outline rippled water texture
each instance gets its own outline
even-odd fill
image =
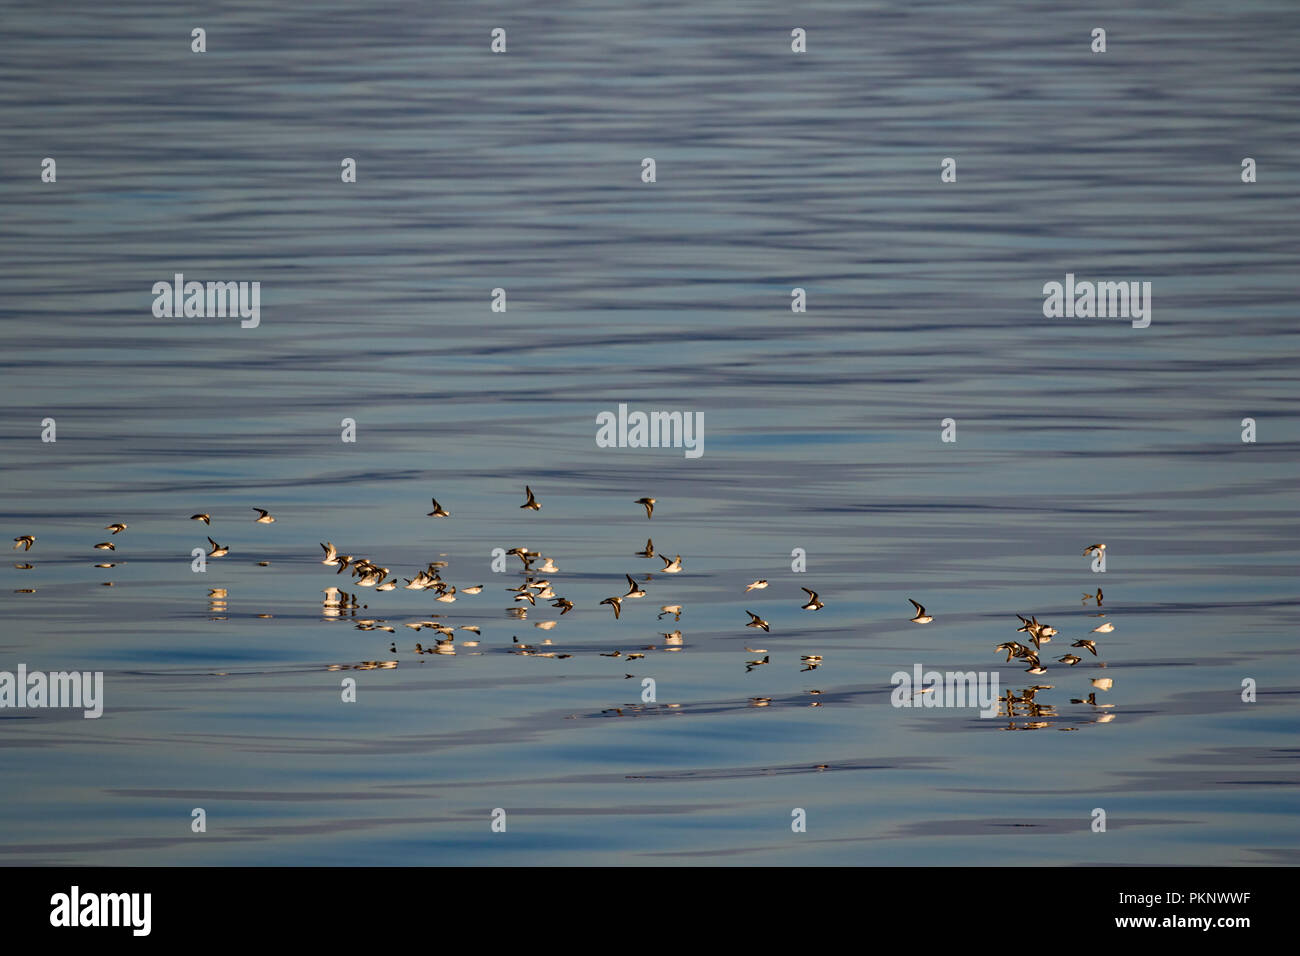
[[[314,14],[263,4],[6,6],[0,36],[0,445],[2,537],[38,536],[0,569],[0,670],[103,670],[107,704],[99,721],[65,710],[0,710],[0,862],[174,864],[1280,864],[1300,861],[1297,612],[1297,296],[1300,15],[1292,2],[1151,4],[1097,14],[1037,3],[628,4],[593,3],[317,5]],[[428,593],[348,588],[393,634],[323,617],[321,589],[350,580],[319,564],[322,540],[408,576],[435,560],[451,584],[487,588],[442,605]],[[890,706],[891,674],[914,667],[998,673],[1003,693],[1048,684],[1015,719]],[[1042,285],[1065,276],[1152,282],[1153,323],[1043,317]],[[190,279],[260,281],[262,323],[153,317],[151,286],[180,272]],[[596,447],[595,417],[618,406],[703,412],[706,451]],[[494,574],[490,550],[519,545],[555,558],[554,588],[578,607],[507,615],[521,562]],[[1037,678],[993,649],[1018,635],[1017,611],[1058,627]],[[1102,620],[1082,594],[1101,585],[1111,632],[1073,669],[1054,661]],[[415,654],[435,637],[401,626],[433,616],[460,627],[455,655]],[[654,574],[616,622],[600,599],[626,591],[625,573]],[[208,533],[231,550],[198,575],[189,561]],[[685,571],[636,556],[648,536]],[[1104,576],[1080,552],[1108,543]],[[807,29],[808,53],[790,53],[791,28]],[[488,52],[495,26],[507,28],[508,53]],[[207,29],[207,54],[190,53],[192,27]],[[1089,52],[1093,27],[1108,29],[1107,53]],[[357,159],[358,183],[340,182],[341,158]],[[958,182],[939,182],[942,158],[957,159]],[[1242,157],[1258,161],[1258,183],[1241,183]],[[791,288],[807,290],[808,313],[791,313]],[[770,634],[744,627],[748,609],[770,622]],[[57,183],[39,181],[45,156],[57,159]],[[640,181],[642,158],[657,160],[657,183]],[[340,442],[341,419],[356,419],[357,442]],[[508,312],[488,309],[496,287],[508,290]],[[57,443],[40,441],[42,419],[57,420]],[[207,811],[207,833],[190,832],[193,808]],[[827,606],[802,612],[803,585]],[[519,510],[527,483],[544,508]],[[908,597],[936,618],[916,626]],[[433,495],[453,514],[426,519]],[[652,521],[634,500],[658,498]]]

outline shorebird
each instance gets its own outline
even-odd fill
[[[530,487],[526,486],[527,501],[519,508],[537,511],[541,509],[541,505],[537,502],[533,493]]]
[[[909,602],[917,609],[917,614],[909,620],[913,623],[923,624],[932,622],[934,617],[927,615],[926,610],[921,604],[909,598]]]
[[[1087,547],[1082,553],[1086,556],[1095,552],[1098,554],[1105,551],[1107,547],[1105,543],[1097,543]]]
[[[545,573],[547,574],[559,572],[560,569],[555,564],[552,558],[546,557],[543,565],[537,569],[539,573]]]
[[[629,575],[625,575],[629,585],[629,591],[623,597],[624,599],[633,598],[640,598],[646,596],[646,591],[638,586],[634,579]]]
[[[219,557],[226,556],[229,552],[229,548],[218,544],[209,535],[208,540],[212,546],[212,550],[208,553],[207,557]]]
[[[820,601],[816,592],[806,588],[800,588],[809,595],[809,602],[801,606],[801,609],[808,610],[816,610],[824,607],[824,603]]]
[[[190,516],[190,520],[202,521],[206,525],[210,525],[210,515],[206,513],[200,513]]]
[[[1093,627],[1092,632],[1097,633],[1111,633],[1114,629],[1114,624],[1110,622],[1106,622],[1094,628]]]
[[[764,579],[759,579],[746,586],[746,592],[747,592],[757,589],[765,589],[768,585],[768,581]]]
[[[395,578],[377,586],[376,591],[390,591],[395,589],[397,585]]]
[[[661,606],[661,611],[657,618],[660,619],[668,614],[674,614],[675,620],[679,621],[682,610],[682,605],[668,605],[666,606]]]
[[[334,566],[338,564],[338,553],[334,546],[329,542],[319,543],[325,553],[325,557],[321,563],[328,566]]]
[[[1080,662],[1082,658],[1076,655],[1071,654],[1067,654],[1058,659],[1058,661],[1073,666]]]
[[[1095,641],[1088,639],[1081,639],[1070,645],[1073,647],[1086,648],[1095,656],[1097,656]]]
[[[254,507],[252,510],[258,512],[259,517],[255,519],[255,523],[260,523],[265,524],[274,523],[276,519],[266,510],[264,509]]]
[[[17,550],[21,547],[25,551],[29,551],[36,540],[36,536],[32,535],[20,535],[14,539],[13,550]]]
[[[484,587],[482,584],[461,589],[461,592],[466,594],[475,595],[481,593]]]
[[[1016,615],[1022,622],[1022,626],[1016,630],[1020,632],[1027,632],[1037,648],[1043,643],[1050,642],[1051,637],[1059,632],[1056,629],[1044,624],[1038,623],[1035,615],[1029,620],[1018,614]]]
[[[647,539],[645,550],[635,553],[645,558],[653,558],[655,555],[655,550],[651,539]]]
[[[105,530],[110,530],[115,535],[120,532],[127,529],[128,525],[125,523],[116,522],[109,525],[105,526]]]
[[[1098,689],[1105,691],[1109,691],[1113,685],[1113,679],[1109,678],[1095,678],[1091,680],[1091,684]]]
[[[745,610],[751,619],[746,625],[748,627],[760,628],[766,632],[770,630],[768,622],[762,619],[751,611]]]
[[[559,598],[550,606],[554,607],[561,608],[561,617],[575,606],[573,602],[564,598]]]
[[[637,499],[636,503],[642,504],[645,508],[648,519],[652,518],[653,510],[657,499],[650,497],[645,497]]]
[[[600,602],[601,605],[609,604],[613,608],[615,619],[620,618],[622,597],[609,597]]]
[[[453,603],[456,599],[456,587],[449,587],[447,591],[439,595],[435,600],[442,603]]]
[[[94,548],[98,550],[115,550],[115,546],[110,542],[102,542],[94,545]]]
[[[531,551],[524,547],[515,547],[506,552],[507,555],[514,555],[520,558],[524,571],[529,573],[532,569],[531,564],[535,558],[540,556],[540,553]]]
[[[994,649],[1000,651],[1005,650],[1007,653],[1006,661],[1010,661],[1014,657],[1020,657],[1027,649],[1025,646],[1013,641],[1009,642],[1003,642]]]
[[[747,661],[746,664],[746,673],[750,672],[754,668],[762,665],[767,664],[771,661],[768,656],[764,656],[762,659]]]
[[[660,558],[664,561],[665,567],[661,569],[662,573],[679,573],[682,569],[682,560],[680,555],[677,555],[673,561],[670,561],[661,555]]]
[[[432,505],[434,510],[428,513],[427,516],[432,517],[447,517],[450,513],[440,506],[436,498],[431,498]]]

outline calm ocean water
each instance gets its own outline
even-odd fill
[[[1283,864],[1300,862],[1300,666],[1296,652],[1297,506],[1300,13],[1292,2],[1151,4],[1093,14],[1034,3],[621,4],[316,4],[310,13],[233,2],[198,11],[162,4],[5,5],[0,40],[0,532],[39,538],[0,569],[0,670],[103,670],[106,711],[0,710],[0,862],[68,864]],[[322,540],[406,575],[440,559],[448,582],[486,590],[438,605],[430,593],[350,588],[395,634],[323,618],[320,589],[348,580],[319,563]],[[974,710],[892,708],[890,674],[924,669],[997,671],[1004,691],[1040,684],[1041,719],[980,719]],[[618,405],[703,412],[706,453],[595,447],[595,415]],[[261,281],[262,323],[153,317],[151,286],[180,272],[192,279]],[[1065,277],[1152,281],[1153,322],[1043,318],[1041,287]],[[554,557],[553,587],[579,607],[508,616],[520,562],[493,574],[490,551],[516,545]],[[1040,678],[992,649],[1016,635],[1017,611],[1058,627]],[[414,654],[431,636],[400,625],[430,617],[482,631],[453,655]],[[1074,669],[1054,661],[1100,621],[1080,595],[1101,585],[1113,631]],[[597,601],[626,590],[625,573],[654,574],[618,622]],[[232,551],[195,575],[189,554],[209,533]],[[636,555],[647,539],[686,564],[677,576]],[[1082,548],[1107,542],[1107,573],[1092,574]],[[129,523],[102,569],[109,521]],[[935,623],[911,625],[909,597],[925,603]],[[547,648],[568,658],[516,654],[514,640]],[[827,607],[805,613],[802,585],[818,590]],[[808,30],[808,54],[790,53],[791,28]],[[508,29],[508,53],[487,50],[495,26]],[[769,635],[743,627],[748,609],[772,623]],[[357,159],[358,183],[340,183],[341,158]],[[1088,50],[1094,26],[1109,30],[1106,54]],[[958,182],[939,183],[942,158],[957,159]],[[488,310],[494,287],[508,290],[508,313]],[[206,28],[208,53],[189,52],[194,26]],[[807,289],[809,312],[790,312],[794,286]],[[657,183],[641,183],[641,158],[656,158]],[[641,677],[656,679],[657,703],[641,703]],[[341,419],[356,419],[357,443],[339,441]],[[1245,156],[1258,161],[1258,183],[1240,182]],[[45,156],[57,159],[57,183],[39,181]],[[945,417],[958,421],[956,444],[938,440]],[[507,810],[507,833],[490,832],[492,809]],[[1257,420],[1258,442],[1241,442],[1242,418]],[[340,701],[345,676],[357,679],[357,703]],[[1090,832],[1093,808],[1107,811],[1107,833]],[[791,833],[792,809],[807,811],[807,833]],[[528,483],[544,509],[519,510]],[[434,495],[453,517],[424,518]],[[651,522],[633,500],[658,498]]]

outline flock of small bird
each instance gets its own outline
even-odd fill
[[[1017,614],[1022,626],[1016,631],[1026,633],[1034,646],[1032,651],[1028,646],[1017,641],[1007,641],[996,646],[995,650],[1007,652],[1006,662],[1019,659],[1028,664],[1026,672],[1036,676],[1048,673],[1039,658],[1041,647],[1059,633],[1055,627],[1038,622],[1036,614],[1028,618]],[[1011,691],[999,699],[1006,706],[1006,716],[1033,718],[1023,729],[1041,729],[1049,724],[1041,718],[1057,716],[1050,705],[1040,704],[1035,698],[1039,691],[1052,689],[1051,685],[1034,685],[1017,695]],[[1109,691],[1113,685],[1112,678],[1093,678],[1090,683],[1095,689],[1084,699],[1070,699],[1073,704],[1088,704],[1096,708],[1105,708],[1111,705],[1097,704],[1096,690]],[[1098,657],[1097,642],[1091,638],[1080,638],[1069,645]],[[1082,599],[1083,604],[1093,601],[1099,610],[1103,604],[1104,596],[1100,586],[1095,593],[1085,592]],[[1056,661],[1073,668],[1084,659],[1078,654],[1067,652]],[[1096,543],[1083,550],[1083,556],[1103,554],[1107,544]],[[1115,629],[1113,623],[1106,621],[1093,628],[1092,633],[1112,633]],[[1104,713],[1095,719],[1099,722],[1110,722],[1112,715]],[[1063,727],[1062,730],[1074,731],[1078,727]],[[1099,611],[1097,617],[1106,617],[1105,613]],[[1106,667],[1106,662],[1100,662],[1100,667]],[[1015,729],[1014,724],[1007,729]]]
[[[29,552],[37,541],[37,535],[23,534],[14,538],[13,549]],[[229,555],[231,549],[218,543],[209,536],[207,539],[212,548],[206,553],[205,558],[219,558]],[[276,519],[265,509],[253,508],[257,515],[253,523],[266,524],[274,523]],[[129,528],[126,522],[112,522],[103,529],[108,530],[115,536]],[[97,543],[92,546],[94,550],[116,552],[116,544],[111,540]],[[211,524],[211,516],[208,512],[191,515],[189,520],[200,521],[207,525]],[[110,568],[115,566],[114,561],[96,564],[96,568]],[[27,570],[33,569],[33,565],[24,563],[15,566],[20,569]],[[20,593],[33,593],[34,589],[19,589]],[[264,566],[268,562],[258,562]],[[112,586],[110,582],[105,582],[107,586]]]
[[[436,603],[453,604],[460,595],[478,595],[485,590],[485,584],[457,587],[442,578],[447,561],[432,561],[408,578],[390,577],[390,569],[366,557],[340,553],[332,541],[320,543],[324,554],[321,564],[336,569],[335,574],[349,573],[356,586],[383,592],[395,590],[433,591]],[[504,552],[520,560],[523,583],[506,589],[514,594],[509,615],[523,621],[539,601],[548,602],[564,616],[578,605],[556,592],[548,575],[560,572],[553,558],[520,545]],[[1008,639],[994,649],[1028,665],[1025,672],[1037,676],[1048,673],[1040,658],[1042,646],[1058,635],[1057,629],[1031,616],[1018,615],[1027,643]],[[430,618],[403,624],[416,632],[427,628],[440,635],[432,646],[415,643],[417,654],[455,654],[455,627]],[[336,585],[323,589],[322,613],[326,619],[340,619],[348,612],[368,607]],[[1037,692],[1050,688],[1038,684],[1019,695],[1009,692],[1004,699],[1009,716],[1044,716],[1044,706],[1033,700]],[[628,591],[604,598],[597,606],[610,606],[615,621],[621,618],[624,602],[647,598],[646,584],[625,573]],[[348,619],[360,630],[396,633],[396,629],[382,618]],[[515,653],[560,658],[573,656],[542,649],[513,639]],[[662,574],[677,574],[684,569],[682,555],[660,556]],[[907,598],[916,612],[908,622],[924,625],[936,620],[920,602]],[[771,662],[766,649],[744,646],[747,652],[765,655],[745,662],[746,672]],[[808,599],[799,609],[816,612],[826,606],[815,590],[802,588]],[[770,633],[771,623],[748,609],[746,627]],[[662,634],[666,650],[680,650],[683,641],[681,630]],[[30,552],[38,538],[33,534],[15,536],[13,549]],[[533,490],[527,485],[521,510],[540,511],[542,507]],[[1098,657],[1096,639],[1080,638],[1069,646]],[[231,550],[209,536],[208,558],[226,557]],[[676,622],[681,620],[682,604],[660,605],[659,620],[671,614]],[[824,660],[819,654],[801,655],[802,670],[816,670]],[[616,650],[600,656],[630,660],[644,659],[645,653]],[[429,518],[448,518],[452,514],[433,497]],[[254,523],[271,524],[277,520],[264,508],[254,508]],[[214,610],[224,610],[225,589],[209,590]],[[643,497],[634,501],[644,508],[647,519],[652,519],[657,498]],[[1072,668],[1084,659],[1069,651],[1055,660]],[[745,587],[745,594],[770,587],[766,579],[756,579]],[[652,538],[637,555],[648,560],[657,556]],[[1093,601],[1100,609],[1104,597],[1099,587],[1095,594],[1085,592],[1083,602]],[[1084,556],[1103,554],[1107,545],[1097,542],[1084,550]],[[104,527],[115,536],[129,528],[125,522],[115,522]],[[211,526],[211,513],[191,514],[190,519]],[[1115,625],[1107,621],[1092,629],[1094,633],[1111,633]],[[1112,680],[1104,678],[1091,681],[1096,688],[1109,691]],[[556,627],[556,620],[535,622],[533,626],[545,630]],[[112,540],[94,544],[96,550],[116,550]],[[458,629],[480,636],[479,625],[462,625]],[[363,666],[395,666],[395,662],[363,662]],[[466,647],[478,646],[477,640],[463,642]],[[1095,693],[1086,702],[1095,705]],[[653,644],[642,650],[658,650]]]
[[[393,590],[434,591],[436,602],[453,603],[459,594],[480,594],[485,585],[458,588],[442,578],[448,562],[435,560],[409,578],[389,577],[390,569],[363,557],[340,553],[331,541],[320,543],[324,556],[321,563],[336,568],[336,575],[349,571],[357,587],[374,587],[377,592]],[[560,572],[553,558],[520,545],[503,553],[519,559],[523,583],[505,590],[514,593],[510,616],[523,621],[539,601],[548,602],[564,616],[577,606],[573,600],[556,593],[548,575]],[[402,625],[417,631],[428,628],[441,635],[433,646],[415,645],[416,654],[455,654],[455,627],[435,620],[407,622]],[[621,620],[625,602],[647,597],[646,583],[626,573],[627,592],[603,598],[597,606],[611,608],[614,620]],[[328,618],[340,618],[345,611],[363,608],[354,594],[332,587],[324,589],[323,614]],[[647,539],[646,546],[635,555],[648,559],[657,557],[664,563],[659,574],[675,574],[683,571],[682,555],[657,555],[652,539]],[[548,639],[536,647],[513,638],[514,653],[563,659],[573,655],[544,649],[552,645]],[[384,619],[368,618],[353,621],[358,629],[395,633],[396,629]],[[664,646],[649,645],[642,650],[680,650],[683,642],[681,630],[663,633]],[[539,511],[543,507],[531,487],[526,486],[522,510]],[[809,600],[800,605],[802,610],[819,610],[825,606],[815,591],[802,587]],[[660,605],[658,619],[671,615],[675,621],[680,621],[683,608],[680,604]],[[645,657],[645,653],[616,650],[599,655],[633,661]],[[432,510],[425,516],[444,519],[452,515],[436,498],[431,498]],[[657,498],[647,496],[634,500],[645,509],[647,520],[652,519]],[[804,670],[813,670],[823,661],[820,655],[803,655]],[[771,625],[749,611],[750,625],[768,631]],[[768,588],[768,582],[762,578],[745,587],[746,592]],[[556,620],[535,622],[533,626],[548,631],[556,626]],[[766,658],[745,663],[747,671],[770,660]],[[459,628],[481,634],[477,625]],[[466,647],[478,647],[478,641],[464,641]]]

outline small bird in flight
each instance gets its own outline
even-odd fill
[[[1107,547],[1105,543],[1097,543],[1087,547],[1082,553],[1086,556],[1095,552],[1095,553],[1099,554],[1105,551]]]
[[[265,524],[274,523],[276,519],[266,510],[264,509],[254,507],[252,510],[258,512],[259,517],[255,519],[255,523],[260,523]]]
[[[526,491],[527,501],[519,508],[537,511],[541,509],[541,505],[537,501],[530,487],[526,486]]]
[[[599,603],[602,605],[608,604],[612,606],[616,621],[620,616],[622,598],[616,596],[604,599]]]
[[[625,575],[629,585],[629,591],[623,597],[624,599],[631,598],[640,598],[646,596],[646,591],[638,586],[634,579],[629,575]]]
[[[809,595],[810,601],[801,607],[801,609],[808,610],[816,610],[824,607],[824,603],[820,601],[816,592],[806,588],[800,588]]]
[[[17,550],[21,547],[25,551],[29,551],[36,540],[36,536],[32,535],[20,535],[14,539],[13,550]]]
[[[1007,654],[1006,661],[1010,661],[1013,657],[1020,657],[1027,649],[1025,646],[1013,641],[1000,644],[994,649],[1000,651],[1006,650]]]
[[[202,521],[206,525],[210,525],[210,515],[207,513],[200,513],[191,516],[190,520]]]
[[[1073,666],[1077,664],[1083,659],[1079,656],[1067,653],[1067,654],[1058,659],[1058,661]]]
[[[1114,629],[1114,625],[1110,622],[1106,622],[1091,630],[1095,633],[1111,633]]]
[[[105,530],[110,530],[114,535],[128,528],[127,524],[118,522],[105,526]]]
[[[436,498],[431,498],[431,502],[434,510],[428,513],[427,516],[432,517],[446,517],[450,515],[450,513],[441,507]]]
[[[564,598],[559,598],[550,606],[554,607],[561,608],[561,617],[574,607],[574,602]]]
[[[102,542],[94,545],[94,548],[98,550],[115,550],[115,546],[110,542]]]
[[[645,558],[653,558],[655,555],[655,551],[652,540],[648,538],[646,548],[642,551],[635,553]]]
[[[1097,656],[1095,641],[1088,639],[1081,639],[1070,645],[1073,647],[1086,648],[1095,656]]]
[[[666,606],[661,606],[661,611],[657,618],[660,619],[669,614],[674,615],[676,621],[680,620],[682,609],[682,605],[668,605]]]
[[[226,556],[229,552],[229,548],[225,546],[220,545],[209,536],[208,539],[213,549],[208,553],[207,557],[219,557]]]
[[[657,499],[650,497],[645,497],[637,499],[636,503],[642,504],[645,508],[648,519],[652,518],[653,510]]]
[[[759,579],[746,586],[746,592],[747,592],[757,589],[764,589],[769,585],[766,579]]]
[[[660,559],[664,561],[665,566],[661,569],[662,573],[679,573],[682,569],[682,560],[679,554],[671,561],[662,555],[660,555]]]
[[[745,610],[751,619],[746,625],[748,627],[760,628],[766,632],[770,632],[769,623],[762,619],[751,611]]]
[[[928,615],[925,608],[920,604],[909,598],[909,602],[917,609],[917,615],[910,619],[911,623],[925,624],[933,621],[933,617]]]

